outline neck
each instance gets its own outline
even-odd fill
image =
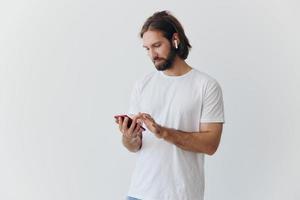
[[[170,76],[180,76],[187,73],[188,72],[193,68],[191,67],[182,59],[177,56],[176,56],[173,64],[171,68],[167,70],[163,71],[164,74]]]

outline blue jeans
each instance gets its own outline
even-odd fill
[[[141,200],[133,197],[127,196],[127,199],[125,200]]]

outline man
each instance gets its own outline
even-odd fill
[[[123,145],[130,151],[137,153],[137,161],[127,198],[132,199],[155,200],[202,200],[204,195],[204,154],[213,155],[219,146],[224,119],[222,91],[218,83],[211,77],[191,67],[185,62],[191,46],[179,21],[167,11],[155,13],[147,19],[142,28],[140,35],[143,41],[143,45],[157,70],[137,82],[132,94],[129,113],[133,119],[131,126],[127,128],[128,118],[118,118],[116,121],[122,134]],[[141,129],[142,124],[146,128],[146,132]]]

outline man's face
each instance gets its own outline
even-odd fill
[[[176,56],[176,52],[174,48],[171,45],[168,39],[164,37],[162,33],[159,31],[152,30],[154,31],[149,30],[144,33],[142,38],[143,42],[143,46],[147,51],[148,54],[150,58],[154,64],[157,70],[162,71],[166,70],[171,68],[173,63]]]

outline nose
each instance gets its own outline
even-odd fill
[[[158,56],[157,52],[153,49],[151,49],[153,48],[149,49],[148,54],[153,61],[157,56],[158,58]]]

